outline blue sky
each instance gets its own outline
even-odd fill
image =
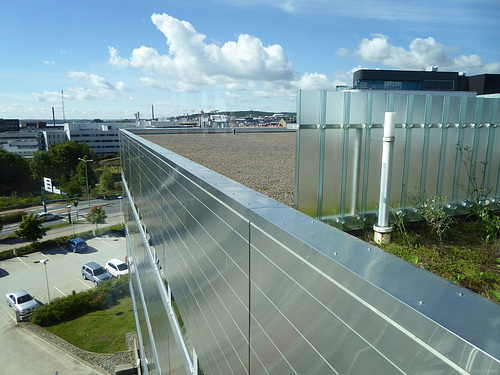
[[[421,69],[427,66],[438,66],[441,71],[464,71],[468,75],[500,72],[500,0],[348,0],[199,0],[168,1],[151,0],[17,1],[0,0],[0,118],[51,119],[54,106],[56,119],[62,119],[61,90],[64,90],[65,119],[132,119],[137,111],[144,118],[150,118],[153,104],[156,118],[187,113],[234,110],[295,111],[297,89],[334,89],[338,84],[352,84],[352,72],[360,68],[383,69]]]

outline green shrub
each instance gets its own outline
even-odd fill
[[[2,215],[2,220],[4,224],[8,224],[12,223],[21,222],[23,217],[27,215],[28,214],[24,211],[16,211],[18,212],[9,213],[11,214]]]
[[[125,276],[118,279],[109,280],[90,290],[72,294],[65,297],[55,299],[49,304],[38,307],[30,316],[30,321],[41,326],[48,326],[73,319],[92,311],[101,310],[114,305],[119,298],[129,295],[129,290],[128,277]]]
[[[447,201],[446,197],[442,197],[435,195],[426,198],[420,208],[420,213],[421,213],[430,229],[436,233],[441,244],[443,243],[443,237],[450,227],[454,220],[452,216],[446,212],[445,206]]]

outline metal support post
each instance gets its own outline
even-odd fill
[[[376,243],[389,243],[393,228],[389,224],[390,202],[390,195],[394,146],[395,119],[396,113],[394,112],[385,112],[382,156],[381,171],[380,189],[379,204],[378,223],[373,226],[374,232],[374,239]]]

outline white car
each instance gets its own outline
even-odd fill
[[[39,304],[29,293],[24,290],[18,290],[6,294],[6,297],[8,305],[18,311],[21,316],[25,316],[33,312],[39,305]]]
[[[119,277],[128,273],[129,272],[127,263],[121,260],[114,258],[115,259],[111,259],[107,262],[105,267],[108,272],[113,276],[118,278]]]
[[[49,221],[61,219],[61,215],[45,212],[37,214],[38,218],[38,219],[42,219],[45,221]]]

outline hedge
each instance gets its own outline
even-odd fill
[[[129,295],[129,287],[128,276],[123,276],[118,279],[112,279],[104,282],[93,289],[77,293],[73,292],[71,295],[54,299],[50,304],[39,306],[29,317],[30,321],[41,326],[48,326],[56,324],[76,318],[90,312],[104,309],[113,306],[121,298]]]

